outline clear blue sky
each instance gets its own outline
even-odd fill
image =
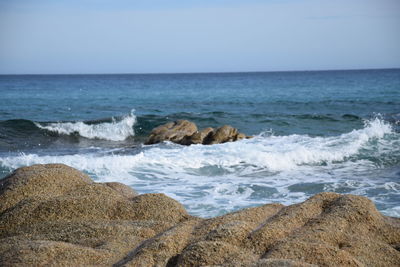
[[[400,0],[252,0],[169,0],[120,0],[0,0],[0,74],[39,73],[136,73],[258,71],[341,69],[368,68],[400,68]]]

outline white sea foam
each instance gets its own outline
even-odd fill
[[[210,146],[194,145],[187,147],[182,147],[178,145],[171,145],[169,149],[162,148],[157,146],[145,152],[145,157],[149,164],[168,166],[171,170],[186,170],[197,169],[208,166],[215,166],[223,168],[230,172],[238,172],[243,166],[256,168],[264,168],[270,171],[281,171],[293,169],[302,165],[309,165],[342,161],[358,153],[359,149],[363,147],[369,140],[383,138],[384,135],[392,132],[391,126],[378,119],[367,123],[365,128],[338,136],[328,137],[310,137],[306,135],[274,136],[259,136],[252,139],[231,143]]]
[[[398,142],[400,138],[398,133],[394,133],[389,125],[381,120],[376,119],[366,123],[364,128],[337,136],[327,137],[312,137],[305,135],[275,136],[265,136],[261,135],[251,139],[211,146],[195,145],[186,147],[170,143],[145,147],[140,153],[124,155],[85,154],[56,156],[42,156],[34,154],[24,154],[0,158],[0,166],[11,169],[34,164],[55,163],[63,163],[88,173],[98,181],[118,181],[132,186],[141,193],[152,192],[164,193],[180,201],[194,214],[205,216],[211,216],[235,209],[268,202],[281,202],[285,204],[302,201],[314,193],[322,191],[333,191],[365,195],[374,198],[368,190],[377,187],[379,181],[375,179],[380,170],[373,161],[366,159],[362,153],[376,146],[376,157],[380,157],[379,151],[397,153],[398,148],[394,147],[390,140]],[[399,183],[394,181],[381,187],[383,193],[398,193]]]
[[[52,123],[44,125],[39,123],[35,123],[37,127],[60,134],[70,135],[71,134],[78,133],[80,136],[91,139],[100,139],[114,141],[122,141],[130,136],[134,136],[134,132],[133,127],[136,122],[136,117],[132,111],[130,115],[126,116],[119,120],[112,118],[112,122],[105,122],[97,124],[88,124],[84,122],[62,122]]]

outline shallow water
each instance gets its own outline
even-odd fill
[[[110,75],[0,76],[0,175],[5,176],[17,167],[40,163],[64,163],[86,172],[98,181],[119,181],[131,186],[141,193],[162,192],[180,201],[193,214],[208,217],[250,206],[273,202],[288,204],[301,201],[318,192],[329,191],[367,196],[374,200],[378,208],[387,215],[400,217],[400,70],[372,70],[366,71],[299,72],[211,74]],[[200,127],[230,124],[246,134],[256,135],[253,139],[211,146],[195,145],[187,147],[166,143],[149,146],[142,145],[145,137],[153,127],[174,119],[190,119]]]

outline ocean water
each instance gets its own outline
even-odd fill
[[[387,215],[400,217],[400,70],[366,70],[358,71],[286,72],[254,73],[114,75],[68,75],[0,76],[0,179],[19,167],[41,163],[64,163],[87,173],[96,181],[118,181],[133,187],[140,193],[161,192],[183,203],[191,214],[206,217],[214,216],[247,207],[276,202],[287,204],[297,203],[317,193],[328,191],[366,196],[372,199],[380,211]],[[196,123],[200,128],[228,124],[255,138],[231,143],[207,146],[200,145],[182,146],[166,142],[149,146],[142,145],[151,129],[159,125],[175,119],[187,119]]]

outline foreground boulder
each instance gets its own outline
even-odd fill
[[[216,130],[210,127],[204,129],[198,132],[197,126],[193,123],[186,120],[179,120],[174,122],[169,122],[163,125],[157,127],[152,130],[145,144],[154,144],[159,143],[165,141],[170,141],[179,144],[183,145],[202,144],[206,145],[237,141],[246,138],[252,138],[242,133],[239,133],[237,129],[229,125],[225,125],[217,129]]]
[[[240,211],[209,219],[202,219],[188,215],[183,206],[174,200],[162,194],[146,194],[140,195],[125,185],[118,183],[94,183],[83,173],[62,164],[49,164],[20,168],[0,182],[0,266],[40,266],[44,265],[65,266],[263,266],[400,266],[400,219],[382,216],[376,209],[373,203],[365,197],[327,193],[318,194],[304,202],[286,207],[279,204],[269,204]]]

